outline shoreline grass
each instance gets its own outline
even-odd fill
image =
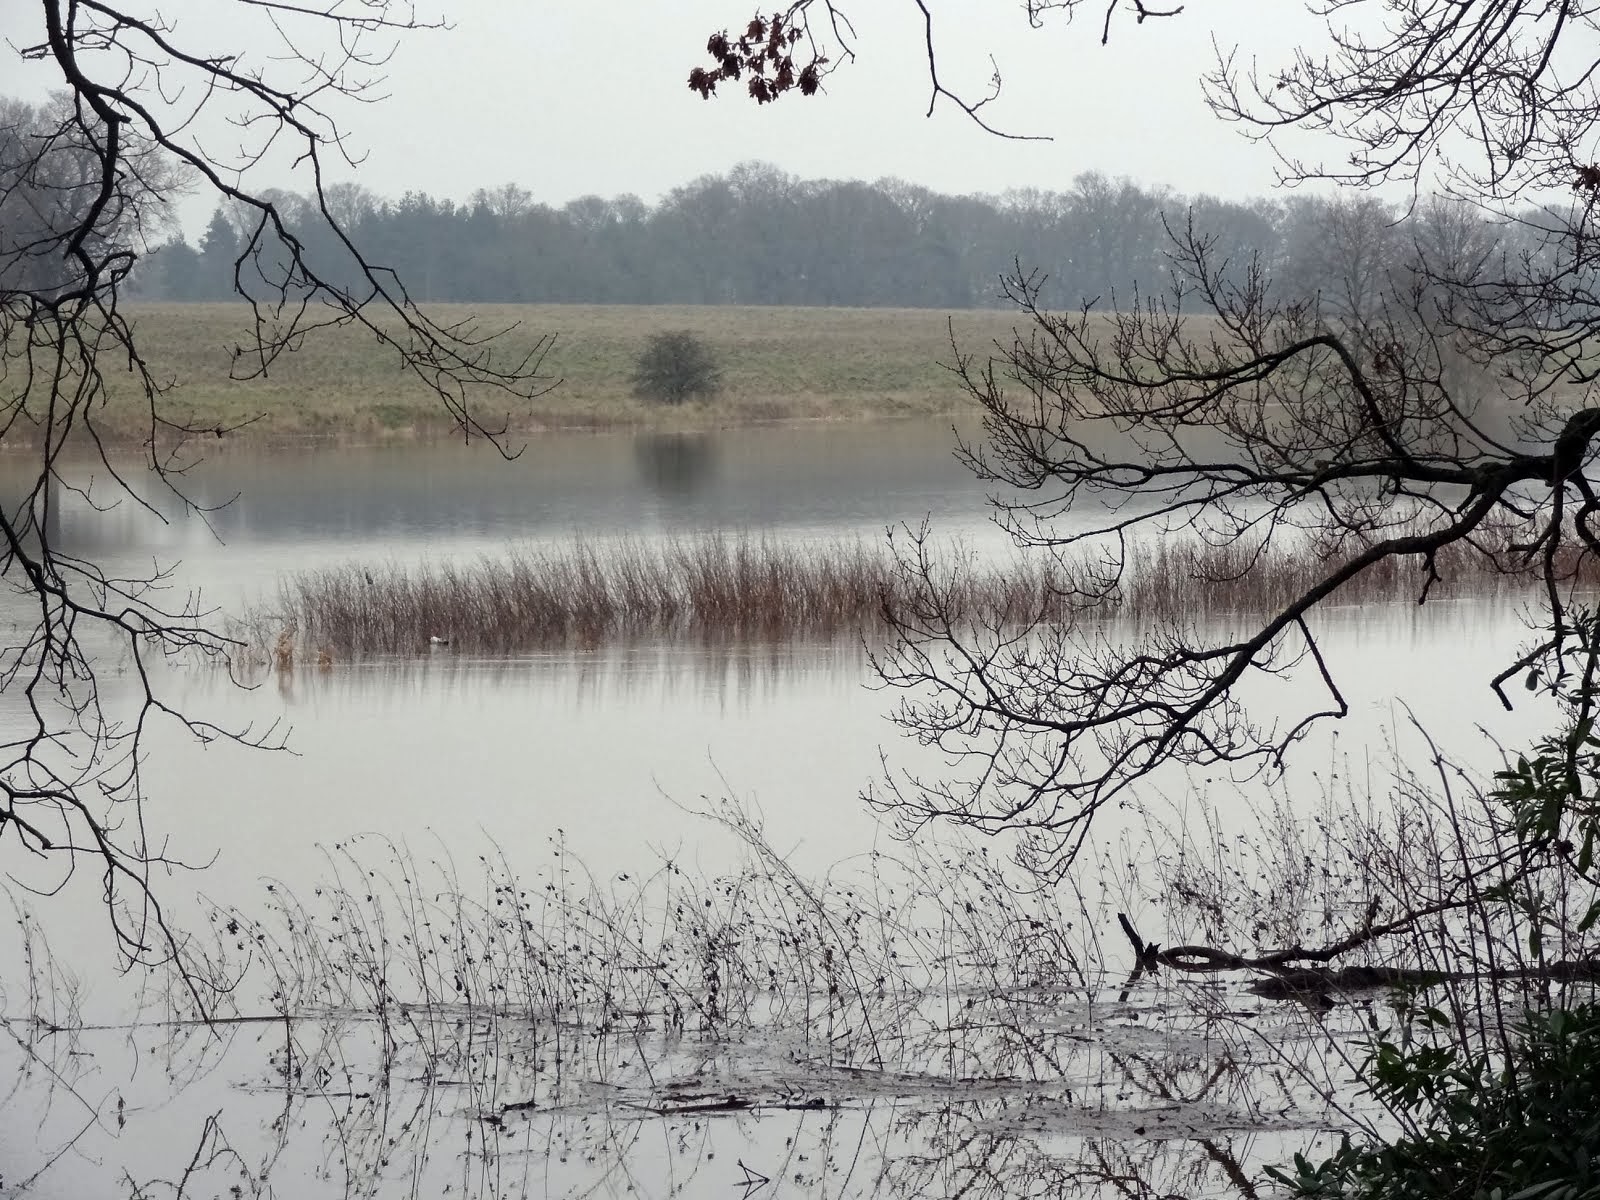
[[[981,356],[1010,342],[1025,316],[1010,308],[960,310],[682,305],[574,305],[438,304],[425,307],[438,324],[497,333],[495,361],[517,363],[548,334],[556,338],[540,370],[549,391],[524,402],[483,389],[466,397],[470,410],[484,426],[520,439],[559,431],[696,430],[790,421],[864,421],[974,413],[976,405],[950,369],[952,332],[961,348]],[[230,376],[233,349],[252,344],[250,308],[242,302],[172,303],[131,302],[122,307],[153,376],[172,385],[160,402],[163,419],[202,431],[240,444],[321,445],[439,438],[459,433],[440,401],[364,328],[350,325],[319,329],[277,360],[264,378],[241,380]],[[655,333],[685,329],[709,345],[722,367],[723,388],[714,398],[675,406],[642,401],[633,394],[635,359]],[[93,414],[100,438],[115,443],[142,443],[151,436],[149,408],[127,372],[109,368],[105,379],[107,402]],[[39,405],[33,400],[0,450],[28,445]]]
[[[964,344],[980,350],[997,339],[1009,340],[1017,315],[1009,310],[766,308],[723,306],[429,305],[429,314],[445,325],[474,319],[482,331],[503,330],[503,360],[513,362],[547,333],[557,336],[541,372],[561,385],[532,401],[508,405],[507,397],[485,392],[469,400],[485,425],[523,436],[564,429],[686,429],[789,420],[862,420],[957,413],[969,400],[954,376],[939,364],[950,361],[950,324]],[[439,402],[364,330],[349,327],[320,331],[276,363],[267,378],[242,381],[229,377],[231,348],[248,343],[249,309],[241,303],[131,304],[125,307],[154,376],[175,382],[162,404],[168,417],[206,428],[245,426],[227,438],[246,442],[404,439],[446,435],[454,429]],[[708,343],[723,367],[724,388],[713,400],[663,407],[632,395],[634,359],[653,333],[680,329],[694,333]],[[137,441],[149,435],[148,411],[127,375],[107,375],[109,402],[95,417],[104,437]]]
[[[1118,586],[1109,590],[1081,565],[1037,558],[982,564],[957,551],[942,560],[931,546],[934,584],[908,576],[889,547],[853,542],[799,545],[743,536],[712,535],[682,541],[594,543],[510,550],[504,558],[420,566],[354,564],[298,574],[283,581],[276,604],[247,612],[239,634],[260,661],[289,667],[298,659],[322,664],[425,652],[446,643],[457,653],[496,655],[650,641],[756,644],[883,636],[891,612],[916,626],[926,622],[933,602],[954,621],[1011,630],[1036,622],[1060,626],[1110,621],[1135,625],[1258,618],[1280,610],[1322,578],[1336,555],[1314,543],[1257,556],[1248,545],[1172,542],[1131,551]],[[1488,554],[1458,546],[1438,555],[1430,601],[1532,593],[1537,578],[1505,552],[1509,536]],[[1426,578],[1419,559],[1396,559],[1369,569],[1336,595],[1334,605],[1417,602]],[[1600,585],[1600,571],[1572,560],[1561,567],[1571,585]]]

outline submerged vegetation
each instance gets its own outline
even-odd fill
[[[1096,1194],[1133,1170],[1190,1194],[1218,1194],[1252,1170],[1264,1136],[1298,1146],[1335,1117],[1313,1080],[1285,1071],[1259,1087],[1250,1076],[1268,1046],[1315,1071],[1326,1022],[1303,1008],[1236,995],[1192,1005],[1207,989],[1108,971],[1095,945],[1110,897],[1041,892],[976,846],[903,846],[807,876],[771,847],[751,814],[729,806],[712,815],[746,850],[735,867],[705,874],[687,857],[664,856],[636,875],[583,862],[557,834],[531,863],[494,849],[458,864],[444,845],[423,854],[371,835],[329,847],[321,883],[298,893],[274,881],[250,904],[212,911],[210,962],[238,996],[270,996],[264,1008],[229,1007],[213,1033],[187,1023],[183,1006],[138,1035],[161,1035],[167,1069],[185,1080],[228,1069],[246,1084],[206,1134],[223,1140],[262,1113],[283,1136],[259,1147],[234,1134],[228,1155],[203,1156],[192,1184],[260,1196],[309,1160],[299,1196],[388,1194],[594,1195],[595,1178],[629,1180],[628,1194],[663,1197],[779,1180],[789,1196],[926,1196],[957,1183],[971,1196]],[[92,1070],[91,1034],[59,1039],[48,1025],[17,1023],[29,1047],[79,1085]],[[161,1108],[128,1105],[129,1133],[148,1127]]]
[[[711,536],[651,543],[628,540],[513,549],[505,557],[436,565],[354,564],[302,573],[283,581],[276,604],[259,608],[246,619],[241,638],[277,665],[416,653],[447,642],[454,652],[502,654],[645,640],[772,642],[882,636],[894,620],[914,616],[935,588],[941,609],[971,623],[998,627],[1114,620],[1144,625],[1270,613],[1314,582],[1340,552],[1311,538],[1292,551],[1278,546],[1265,554],[1243,541],[1218,544],[1176,538],[1128,550],[1120,565],[1093,561],[1074,565],[1045,555],[990,561],[956,547],[935,546],[925,530],[903,531],[882,549],[858,541],[809,544],[742,536]],[[1516,536],[1509,530],[1475,546],[1458,544],[1434,557],[1432,583],[1421,562],[1390,557],[1374,565],[1337,595],[1341,605],[1513,596],[1537,585],[1537,575],[1512,551]],[[1578,578],[1576,555],[1565,570],[1570,584],[1587,587],[1599,581],[1589,568]]]
[[[695,814],[694,851],[658,852],[628,871],[582,858],[557,831],[540,850],[415,848],[373,834],[331,845],[313,886],[269,881],[254,899],[213,907],[196,957],[226,986],[215,1026],[197,1024],[186,993],[173,990],[159,1022],[108,1032],[111,1043],[157,1037],[170,1078],[244,1080],[228,1110],[207,1120],[193,1181],[258,1197],[309,1162],[302,1195],[377,1195],[394,1188],[468,1196],[593,1194],[596,1178],[633,1180],[630,1194],[662,1196],[781,1180],[793,1196],[1264,1196],[1275,1177],[1309,1195],[1475,1196],[1461,1179],[1485,1162],[1533,1184],[1571,1158],[1549,1121],[1592,1121],[1592,1080],[1569,1069],[1591,1050],[1595,931],[1583,925],[1594,890],[1575,856],[1530,851],[1517,776],[1538,776],[1542,753],[1486,788],[1445,762],[1251,804],[1214,792],[1182,814],[1155,798],[1084,859],[1073,883],[1049,889],[981,843],[921,837],[809,873],[772,845],[757,814],[730,800]],[[16,1013],[8,1026],[40,1085],[87,1090],[104,1047],[63,1023],[60,986],[31,989],[32,1018]],[[128,1104],[129,1136],[169,1118],[165,1104]],[[710,838],[730,840],[729,866],[708,871],[696,862]],[[234,1135],[259,1117],[281,1135],[260,1146]],[[1395,990],[1384,972],[1426,972],[1433,982]],[[1521,1144],[1540,1148],[1517,1162],[1481,1155]],[[1491,1142],[1473,1141],[1474,1119],[1493,1113]],[[1583,840],[1583,808],[1558,828]],[[1526,1044],[1502,1037],[1525,1022]]]

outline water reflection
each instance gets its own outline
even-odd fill
[[[110,1100],[102,1124],[82,1133],[51,1109],[39,1134],[46,1145],[76,1144],[38,1191],[45,1195],[225,1195],[258,1197],[457,1196],[470,1200],[518,1196],[664,1199],[677,1196],[780,1197],[804,1200],[1072,1197],[1257,1197],[1261,1166],[1320,1142],[1322,1120],[1307,1110],[1252,1130],[1229,1126],[1201,1095],[1188,1105],[1142,1087],[1152,1055],[1106,1064],[1103,1082],[1139,1097],[1119,1118],[1086,1113],[1057,1085],[971,1080],[928,1088],[873,1079],[870,1072],[797,1095],[769,1093],[740,1105],[742,1078],[724,1075],[728,1049],[686,1040],[678,1057],[660,1062],[660,1088],[622,1091],[591,1078],[587,1101],[545,1105],[530,1080],[555,1073],[555,1040],[527,1025],[517,1038],[454,1022],[441,1035],[475,1043],[473,1053],[431,1063],[394,1055],[387,1072],[321,1056],[318,1047],[352,1043],[356,1030],[346,1021],[292,1023],[230,1030],[221,1049],[188,1037],[185,1052],[156,1059],[214,1072],[254,1064],[231,1091],[201,1085],[177,1095],[149,1085]],[[120,1067],[116,1033],[82,1040],[79,1055],[102,1068]],[[607,1055],[657,1051],[659,1046],[571,1046],[576,1069]],[[111,1180],[94,1170],[89,1153],[125,1162],[124,1176]],[[1150,1137],[1127,1137],[1128,1120],[1150,1124]],[[173,1148],[180,1164],[150,1152],[155,1141]],[[499,1078],[485,1087],[486,1066],[497,1057]],[[398,1072],[436,1070],[401,1082]]]
[[[173,1177],[172,1156],[199,1143],[190,1189],[251,1195],[668,1196],[712,1193],[812,1197],[1249,1195],[1262,1162],[1284,1158],[1338,1120],[1338,1058],[1325,1054],[1361,1032],[1356,1009],[1321,1014],[1210,986],[1127,976],[1091,956],[1105,900],[1020,890],[980,847],[913,847],[814,878],[800,876],[736,813],[729,817],[751,854],[737,872],[707,876],[671,857],[646,876],[590,870],[553,834],[540,864],[514,871],[497,848],[458,863],[443,842],[414,852],[381,838],[357,839],[327,849],[322,883],[299,894],[270,882],[246,908],[213,910],[207,959],[246,1009],[212,1031],[187,1022],[180,992],[141,1026],[75,1033],[56,1022],[16,1022],[9,1055],[21,1081],[11,1103],[44,1111],[37,1151],[12,1147],[19,1167],[72,1145],[55,1182],[80,1194],[105,1194],[102,1160],[132,1180]]]
[[[701,432],[642,433],[635,438],[634,451],[641,479],[657,495],[669,500],[697,494],[710,482],[717,467],[719,443],[713,435]]]
[[[1298,1146],[1329,1118],[1314,1081],[1342,1068],[1311,1053],[1346,1038],[1360,1022],[1201,987],[1130,989],[1095,974],[976,985],[969,971],[1024,943],[971,935],[960,958],[940,946],[951,925],[898,908],[901,892],[836,918],[844,948],[870,938],[884,911],[927,934],[902,961],[926,976],[896,991],[860,964],[849,1004],[828,989],[821,961],[737,988],[763,1022],[728,1033],[729,975],[717,966],[721,1027],[705,1024],[706,946],[720,947],[807,904],[802,878],[766,895],[771,907],[708,925],[718,906],[753,894],[735,882],[681,905],[607,906],[633,941],[549,940],[608,969],[615,1017],[602,1029],[591,1016],[609,997],[560,988],[549,956],[520,956],[528,986],[514,1005],[492,986],[462,1004],[473,972],[439,975],[425,994],[399,988],[398,973],[421,939],[447,938],[481,970],[515,956],[479,953],[502,895],[474,893],[465,947],[449,913],[422,929],[363,908],[293,922],[306,977],[288,968],[236,993],[244,1022],[218,1032],[171,1024],[70,1035],[78,1005],[105,1000],[21,950],[1,958],[14,1119],[0,1135],[7,1185],[60,1157],[43,1194],[110,1194],[199,1165],[190,1192],[308,1195],[871,1195],[1248,1194],[1249,1166]],[[543,899],[562,877],[585,885],[563,917],[576,930],[604,895],[569,855],[575,846],[608,877],[646,874],[677,890],[686,865],[721,869],[738,847],[686,821],[672,801],[731,789],[764,803],[782,862],[824,878],[840,858],[877,852],[888,840],[857,797],[881,769],[943,768],[936,753],[895,740],[855,639],[825,644],[621,644],[506,660],[419,649],[415,659],[269,673],[247,694],[217,674],[164,677],[176,705],[231,723],[292,724],[291,756],[155,737],[150,746],[151,829],[210,871],[162,882],[174,902],[237,907],[237,931],[264,912],[263,877],[311,902],[326,848],[378,828],[445,861],[486,830],[520,855],[566,831],[559,872],[521,889]],[[414,561],[501,553],[508,543],[748,527],[789,539],[872,537],[888,523],[931,516],[941,534],[991,538],[980,488],[949,454],[949,429],[936,424],[723,433],[703,443],[588,437],[537,442],[515,465],[458,446],[222,457],[194,477],[206,503],[243,495],[204,524],[161,524],[127,503],[106,515],[62,504],[62,543],[133,572],[181,558],[180,578],[229,604],[270,593],[283,572],[355,560]],[[1391,721],[1395,695],[1439,727],[1471,730],[1490,673],[1488,650],[1516,634],[1503,605],[1321,612],[1363,737]],[[659,950],[670,924],[678,974],[702,989],[675,1021],[638,944]],[[958,919],[1001,911],[967,874],[937,875]],[[344,868],[357,899],[415,877],[399,865]],[[1010,955],[1007,968],[1071,961],[1022,915],[1006,929],[1034,934],[1037,950]],[[97,893],[77,926],[50,910],[73,949],[102,947]],[[366,972],[326,969],[332,945],[369,946]],[[1084,929],[1080,912],[1039,921],[1044,931]],[[63,1004],[40,1023],[27,1014],[40,993]],[[796,918],[789,947],[819,923]]]
[[[932,516],[952,528],[979,530],[986,526],[985,490],[954,457],[948,421],[910,421],[871,425],[776,426],[726,430],[711,434],[561,434],[530,441],[514,461],[504,461],[488,447],[453,443],[350,447],[326,452],[244,449],[211,454],[183,476],[184,488],[208,514],[215,537],[159,487],[146,489],[157,516],[126,500],[102,512],[117,499],[103,465],[80,462],[71,480],[88,494],[62,493],[61,531],[75,550],[126,548],[132,541],[146,554],[168,550],[198,553],[221,542],[234,550],[273,543],[343,543],[347,553],[370,552],[373,536],[405,544],[443,538],[504,543],[518,540],[713,528],[833,529],[876,533],[889,523]],[[25,461],[0,459],[0,495],[10,495],[28,482]],[[127,475],[136,485],[145,477],[136,461],[128,462]],[[228,560],[206,553],[217,570]]]
[[[349,668],[271,674],[273,685],[291,699],[311,691],[357,704],[377,691],[399,694],[438,691],[467,700],[483,688],[560,687],[572,709],[604,711],[616,702],[670,704],[686,701],[723,710],[773,702],[790,689],[850,689],[866,675],[870,649],[859,637],[815,642],[702,641],[610,643],[582,649],[516,657],[473,657],[434,651],[419,659],[381,660]]]
[[[279,579],[289,573],[356,562],[413,564],[503,554],[508,545],[568,543],[573,539],[679,537],[710,530],[767,533],[800,540],[877,539],[888,525],[932,518],[943,535],[997,547],[1004,541],[989,521],[984,489],[953,456],[951,427],[946,421],[908,421],[866,425],[769,426],[642,440],[627,434],[564,434],[538,438],[509,463],[485,446],[454,443],[351,447],[325,451],[242,449],[211,454],[183,476],[184,489],[205,514],[202,520],[149,480],[136,458],[122,464],[149,509],[121,494],[101,464],[78,462],[51,513],[59,522],[57,546],[99,562],[109,573],[143,577],[157,564],[173,569],[176,589],[202,588],[206,600],[232,613],[275,594]],[[32,482],[24,461],[0,456],[0,498],[17,494]]]

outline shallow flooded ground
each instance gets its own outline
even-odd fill
[[[1131,866],[1118,891],[1011,895],[1003,845],[901,844],[860,797],[885,770],[938,769],[938,759],[895,737],[860,643],[618,644],[509,659],[476,658],[420,643],[412,655],[269,674],[242,692],[222,672],[172,668],[159,681],[179,708],[264,734],[280,751],[198,743],[170,728],[149,748],[146,823],[171,856],[204,868],[160,880],[174,915],[213,948],[238,1024],[197,1028],[186,1001],[145,993],[144,1024],[130,1028],[130,997],[155,979],[115,978],[95,881],[82,875],[37,908],[44,940],[77,983],[52,985],[42,950],[24,959],[20,926],[3,977],[16,1084],[4,1139],[7,1187],[47,1196],[176,1194],[190,1163],[195,1194],[346,1195],[1089,1195],[1137,1176],[1156,1194],[1250,1194],[1238,1181],[1340,1123],[1350,1067],[1338,1059],[1384,1004],[1366,996],[1329,1014],[1210,986],[1143,979],[1129,985],[1113,913],[1146,900]],[[936,536],[999,553],[981,489],[953,459],[947,424],[750,429],[719,435],[550,437],[507,464],[486,447],[440,446],[221,456],[194,476],[209,523],[66,499],[60,544],[133,575],[159,565],[227,613],[270,598],[286,572],[347,561],[411,563],[500,553],[515,543],[745,531],[796,542],[878,537],[888,524],[931,520]],[[1354,710],[1337,737],[1303,746],[1286,793],[1312,800],[1338,776],[1382,776],[1386,730],[1414,717],[1487,767],[1490,748],[1474,724],[1514,744],[1537,714],[1496,712],[1487,683],[1518,626],[1507,606],[1465,603],[1324,612],[1319,623]],[[1164,776],[1151,806],[1244,813],[1253,793],[1226,780]],[[1108,814],[1098,852],[1109,863],[1133,818]],[[729,799],[761,829],[713,819]],[[538,930],[538,954],[510,934]]]

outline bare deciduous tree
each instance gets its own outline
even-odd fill
[[[166,603],[156,589],[162,577],[115,578],[58,543],[56,509],[82,476],[73,463],[89,454],[121,493],[82,497],[95,506],[119,500],[154,507],[162,495],[195,514],[184,492],[184,472],[197,461],[197,435],[218,439],[230,431],[190,422],[146,357],[122,299],[131,273],[183,187],[207,189],[239,219],[234,282],[249,304],[253,334],[232,352],[235,376],[253,378],[322,328],[360,324],[433,392],[466,437],[482,436],[506,452],[506,409],[546,386],[538,371],[547,340],[527,356],[501,362],[490,330],[471,323],[442,323],[414,303],[402,282],[351,242],[347,225],[359,212],[359,194],[325,184],[324,169],[345,152],[342,106],[371,98],[396,36],[429,26],[405,3],[236,4],[226,48],[192,42],[154,12],[101,0],[39,0],[38,40],[19,52],[52,68],[61,89],[46,106],[6,104],[0,118],[0,438],[34,448],[26,480],[0,503],[0,563],[17,632],[0,653],[0,696],[8,712],[0,772],[0,838],[39,863],[41,886],[59,888],[81,866],[98,872],[121,950],[129,961],[150,961],[182,950],[151,892],[151,868],[166,865],[161,835],[143,826],[142,758],[151,727],[175,721],[201,740],[230,735],[270,745],[272,731],[226,730],[176,711],[164,700],[153,666],[164,657],[194,655],[225,662],[230,648],[193,602]],[[252,169],[283,153],[310,177],[313,212],[360,269],[329,274],[309,256],[277,194],[251,186]],[[103,443],[97,421],[110,404],[139,404],[147,422],[141,462],[131,464]],[[138,681],[130,702],[103,690],[101,671],[121,653]],[[236,154],[212,153],[202,132],[231,120]]]
[[[855,59],[856,31],[846,11],[850,6],[835,0],[793,0],[766,18],[759,14],[741,26],[712,33],[705,47],[711,66],[696,66],[688,76],[688,87],[708,100],[723,83],[738,83],[754,102],[766,105],[795,90],[805,97],[820,94],[827,75]],[[1003,81],[999,65],[993,61],[988,93],[976,99],[949,85],[941,75],[934,13],[925,0],[912,0],[906,15],[926,56],[928,91],[927,113],[931,116],[941,99],[955,106],[989,134],[1020,140],[1048,140],[1047,135],[1015,133],[991,123],[984,108],[1000,96]],[[1141,25],[1147,18],[1176,16],[1184,10],[1181,3],[1153,4],[1143,0],[1108,0],[1098,18],[1101,43],[1108,41],[1119,14]],[[1068,22],[1080,8],[1098,8],[1085,0],[1023,0],[1019,6],[1032,28],[1040,28],[1051,13]]]
[[[984,413],[984,440],[962,447],[967,462],[998,490],[998,518],[1018,544],[1061,561],[1086,612],[1115,603],[1152,539],[1182,536],[1243,542],[1259,554],[1309,545],[1327,561],[1320,579],[1265,621],[1225,630],[1175,620],[1129,641],[1041,620],[1024,629],[979,627],[960,610],[935,555],[914,535],[901,560],[918,601],[895,613],[900,641],[878,664],[885,681],[907,689],[898,718],[911,733],[969,769],[953,778],[892,780],[877,799],[912,822],[947,819],[986,830],[1023,830],[1031,863],[1048,875],[1069,864],[1098,809],[1165,762],[1271,769],[1315,723],[1349,711],[1339,666],[1321,653],[1316,608],[1365,572],[1397,560],[1414,567],[1418,602],[1432,594],[1444,548],[1465,548],[1540,579],[1547,636],[1527,652],[1510,651],[1490,685],[1507,706],[1506,680],[1534,668],[1533,685],[1561,678],[1579,645],[1572,576],[1600,547],[1600,497],[1590,468],[1600,415],[1592,395],[1600,320],[1594,222],[1600,194],[1600,94],[1592,69],[1596,15],[1576,5],[1514,3],[1478,8],[1421,0],[1356,2],[1318,5],[1326,33],[1280,69],[1240,70],[1241,55],[1224,52],[1206,83],[1213,112],[1274,144],[1286,181],[1412,187],[1417,211],[1400,223],[1359,192],[1318,204],[1317,229],[1341,260],[1343,287],[1308,297],[1259,261],[1237,262],[1192,222],[1172,228],[1171,267],[1106,313],[1046,310],[1039,275],[1021,266],[1004,284],[1024,321],[1014,341],[985,356],[954,347],[956,372]],[[1300,667],[1320,688],[1272,715],[1244,704],[1247,684]],[[1292,156],[1287,133],[1331,134],[1342,156],[1329,167]],[[1480,236],[1466,235],[1434,193],[1475,210]],[[787,23],[824,13],[837,29],[840,9],[820,0],[787,9]],[[1497,244],[1481,238],[1482,217],[1501,223]]]

